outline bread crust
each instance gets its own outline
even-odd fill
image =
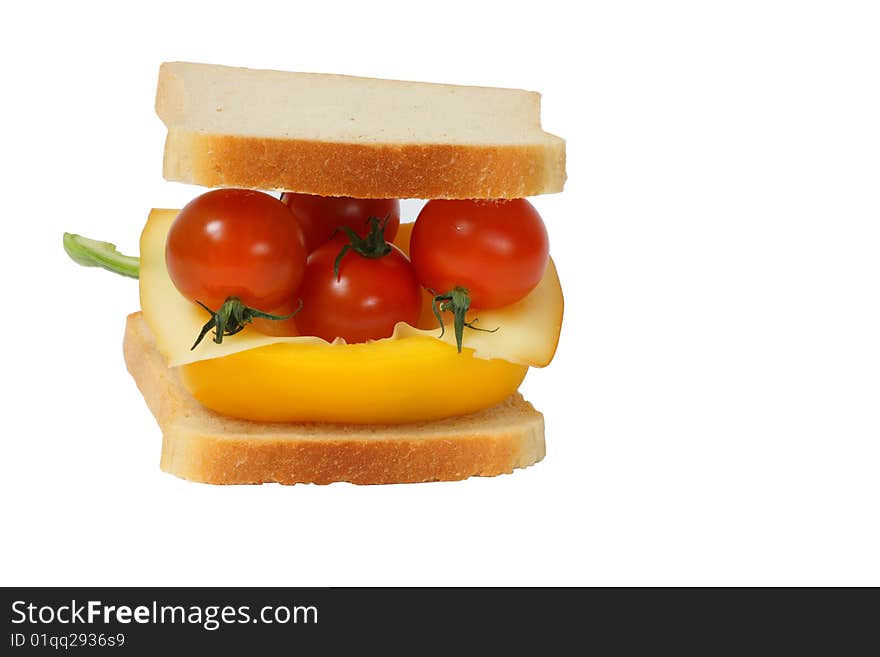
[[[359,484],[376,484],[458,480],[473,476],[496,476],[540,461],[545,454],[543,416],[517,393],[495,407],[470,415],[432,422],[407,425],[354,425],[259,423],[224,417],[201,406],[184,389],[175,370],[167,367],[140,312],[128,316],[123,347],[126,364],[163,432],[161,469],[184,479],[213,484],[246,484],[276,482],[282,484],[348,482]]]
[[[165,179],[211,187],[239,187],[270,190],[282,190],[327,196],[349,196],[362,198],[481,199],[511,199],[562,191],[565,180],[565,141],[549,134],[547,143],[520,145],[411,144],[358,144],[201,133],[170,127],[166,141],[164,159]]]

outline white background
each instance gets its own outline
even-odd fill
[[[880,584],[880,187],[880,23],[874,2],[551,2],[301,3],[280,2],[16,3],[6,6],[0,31],[2,58],[2,414],[0,583],[7,584],[179,585],[608,584]],[[514,475],[456,483],[398,486],[210,487],[179,480],[158,470],[160,432],[122,364],[123,318],[138,307],[136,282],[69,263],[60,246],[64,229],[110,240],[133,252],[149,207],[178,207],[201,190],[161,179],[164,128],[152,111],[158,63],[176,59],[284,69],[528,88],[542,91],[544,128],[568,139],[568,182],[565,193],[534,200],[546,221],[568,301],[558,357],[548,369],[531,372],[522,390],[546,414],[548,454],[544,462]]]

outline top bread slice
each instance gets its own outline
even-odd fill
[[[565,180],[565,141],[540,129],[540,94],[521,90],[408,82],[346,76],[258,70],[174,61],[161,65],[155,110],[168,128],[163,170],[166,179],[212,187],[239,187],[365,198],[516,198],[561,191]]]

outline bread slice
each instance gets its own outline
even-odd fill
[[[201,406],[183,387],[175,370],[166,365],[140,312],[128,316],[124,341],[124,360],[163,432],[161,469],[185,479],[212,484],[241,484],[275,482],[282,484],[348,482],[359,484],[405,483],[464,479],[471,476],[494,476],[541,461],[545,453],[543,416],[517,393],[494,407],[470,415],[425,423],[402,425],[353,425],[260,423],[224,417]]]
[[[168,128],[164,159],[164,174],[167,179],[211,187],[240,187],[366,198],[515,198],[562,191],[565,178],[565,141],[540,129],[540,94],[521,90],[408,82],[346,76],[258,70],[173,61],[160,67],[155,110]]]

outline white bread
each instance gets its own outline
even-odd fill
[[[520,90],[407,82],[345,76],[246,69],[175,61],[161,65],[155,109],[168,128],[163,170],[166,179],[212,187],[240,187],[366,198],[515,198],[562,191],[565,178],[565,141],[540,129],[540,94]]]
[[[345,481],[358,484],[404,483],[463,479],[472,476],[494,476],[536,463],[545,455],[543,416],[517,393],[495,407],[465,416],[420,424],[359,426],[353,425],[260,423],[233,419],[216,414],[198,404],[182,386],[174,369],[168,368],[157,348],[140,312],[127,318],[124,346],[126,364],[163,432],[161,469],[185,479],[212,484],[239,484],[275,482],[285,484]]]

